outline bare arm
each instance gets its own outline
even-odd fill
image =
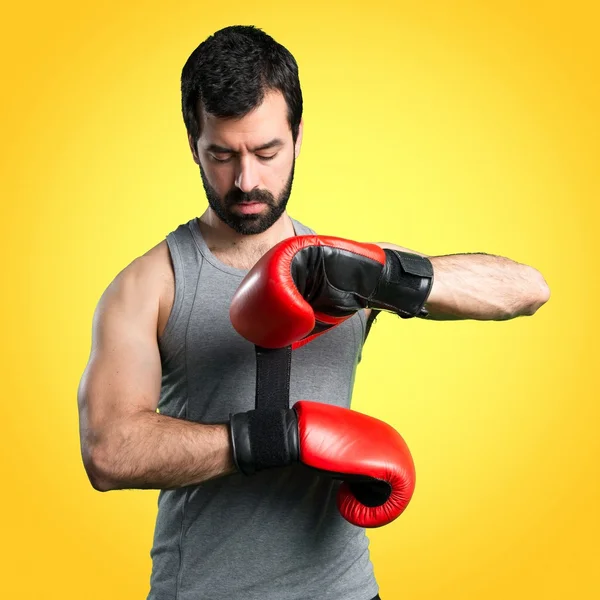
[[[508,258],[481,253],[428,256],[434,268],[434,283],[426,305],[431,320],[449,320],[464,319],[487,320],[506,320],[521,316],[531,316],[550,298],[549,287],[540,272],[530,266],[516,262]],[[379,247],[401,250],[422,256],[426,255],[393,244],[379,243]]]
[[[100,300],[94,316],[91,355],[78,389],[81,449],[84,465],[92,486],[99,491],[130,488],[168,489],[199,483],[234,471],[227,426],[201,424],[156,414],[161,384],[161,363],[157,340],[157,327],[160,286],[152,256],[146,255],[135,261],[115,278]]]

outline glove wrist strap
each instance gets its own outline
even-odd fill
[[[381,309],[396,312],[401,318],[426,317],[428,313],[424,306],[429,296],[433,283],[433,266],[428,258],[396,250],[385,249],[386,262],[377,286],[368,304],[370,308]]]
[[[287,466],[299,461],[299,449],[297,416],[293,409],[261,409],[231,415],[229,427],[234,461],[239,470],[247,476],[268,468]]]

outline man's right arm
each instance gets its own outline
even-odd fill
[[[157,339],[157,327],[161,282],[153,266],[154,257],[145,255],[136,260],[117,276],[104,293],[94,314],[91,355],[78,389],[81,450],[85,469],[94,488],[100,491],[119,489],[170,489],[195,484],[235,471],[227,424],[207,425],[156,414],[161,384],[161,363]]]

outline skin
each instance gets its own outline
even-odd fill
[[[196,144],[188,134],[188,140],[194,161],[203,171],[205,180],[222,199],[232,189],[250,195],[257,190],[268,190],[276,199],[280,196],[288,181],[294,160],[299,156],[302,142],[303,126],[301,121],[297,138],[294,144],[287,116],[287,106],[281,92],[267,93],[262,104],[242,119],[220,119],[201,111],[201,135]],[[229,265],[248,270],[269,249],[282,240],[294,235],[293,225],[286,211],[269,229],[253,235],[245,235],[234,230],[221,220],[210,205],[200,219],[200,228],[207,244],[219,259]],[[235,215],[240,215],[239,207],[234,206],[230,210]],[[268,149],[256,150],[272,142],[277,142]],[[264,216],[270,210],[267,205],[262,212]],[[216,145],[230,152],[218,151]]]
[[[133,262],[118,274],[101,297],[94,315],[91,353],[78,390],[81,449],[84,465],[93,487],[100,491],[130,488],[167,489],[196,484],[234,471],[227,425],[204,425],[157,414],[161,382],[161,365],[158,341],[163,332],[174,302],[175,278],[167,244],[163,241]],[[195,143],[189,138],[193,159],[202,170],[206,181],[222,200],[230,190],[249,195],[255,190],[268,190],[276,203],[289,180],[294,160],[299,156],[302,140],[302,123],[295,144],[287,118],[287,108],[281,93],[269,93],[259,107],[241,119],[219,119],[203,113],[200,139]],[[280,241],[295,235],[291,220],[285,211],[269,228],[254,235],[243,235],[226,225],[209,206],[199,220],[199,225],[208,246],[223,263],[241,269],[248,269],[268,250]],[[227,148],[232,152],[215,152],[214,144]],[[279,141],[268,149],[256,150],[274,140]],[[233,205],[230,210],[240,212]]]
[[[173,305],[175,285],[174,273],[167,244],[163,241],[133,262],[115,277],[100,299],[94,315],[91,353],[78,390],[81,449],[84,465],[94,488],[100,491],[128,488],[166,489],[196,484],[234,471],[227,425],[205,425],[156,414],[161,384],[161,363],[158,344]],[[201,113],[201,135],[198,140],[188,139],[193,159],[202,170],[203,182],[223,210],[240,217],[240,207],[225,199],[229,196],[237,200],[268,192],[273,201],[261,211],[266,223],[269,211],[274,209],[289,181],[295,159],[299,156],[302,140],[302,123],[295,143],[287,120],[287,108],[281,93],[268,93],[259,107],[240,119],[221,119]],[[430,257],[436,275],[427,306],[433,320],[460,319],[500,320],[534,314],[549,298],[549,288],[538,270],[506,258],[484,254]],[[285,211],[267,228],[247,236],[226,225],[210,205],[198,221],[206,243],[220,261],[235,268],[250,269],[262,255],[279,242],[295,235],[291,220]],[[427,256],[394,244],[380,243],[381,248],[392,248]],[[274,139],[277,143],[265,148]]]

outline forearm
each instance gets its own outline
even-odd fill
[[[227,424],[208,425],[178,419],[148,411],[143,411],[114,421],[103,428],[94,441],[90,441],[84,454],[84,461],[94,488],[103,491],[119,489],[163,489],[176,488],[200,483],[235,471]]]
[[[466,319],[487,320],[505,320],[524,315],[533,315],[549,298],[549,289],[542,275],[534,268],[502,257],[485,254],[460,254],[453,255],[429,257],[434,268],[434,283],[426,305],[430,318],[436,320]]]

